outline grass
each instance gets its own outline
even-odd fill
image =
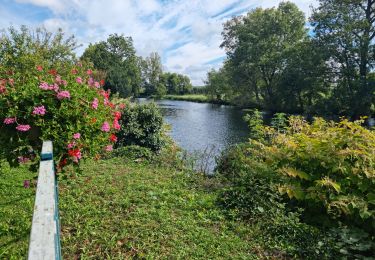
[[[77,178],[60,184],[60,211],[62,223],[62,245],[64,258],[70,259],[78,256],[82,258],[115,258],[119,259],[130,258],[167,258],[178,259],[182,258],[199,259],[249,259],[256,258],[255,247],[249,236],[249,227],[239,222],[229,221],[225,219],[223,214],[215,204],[216,198],[215,192],[206,188],[214,184],[209,180],[204,180],[205,185],[198,185],[196,178],[175,170],[153,165],[134,163],[130,162],[124,163],[124,159],[116,158],[110,160],[84,164],[84,174]]]
[[[167,258],[176,259],[184,258],[191,259],[255,259],[264,255],[265,250],[261,247],[261,229],[241,221],[228,219],[216,203],[218,192],[220,185],[216,180],[203,177],[193,173],[159,166],[143,162],[133,162],[118,157],[107,160],[82,162],[83,173],[79,176],[59,180],[62,253],[65,259],[123,259],[132,258],[163,259]],[[36,175],[29,172],[25,166],[17,169],[2,168],[0,179],[0,259],[15,259],[26,258],[35,191],[34,185],[30,189],[23,188],[23,180],[32,178]]]
[[[36,174],[28,171],[28,170],[25,166],[15,169],[11,169],[3,163],[0,167],[0,259],[23,259],[27,254],[33,209],[35,194],[35,188],[25,188],[23,187],[24,180],[29,180],[34,178]]]
[[[210,100],[206,95],[198,94],[189,94],[185,95],[167,95],[163,96],[163,99],[178,100],[185,101],[189,101],[203,103],[208,102],[206,103],[210,102]]]

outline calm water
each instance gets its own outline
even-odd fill
[[[164,116],[166,122],[171,125],[171,130],[170,135],[182,148],[191,153],[200,154],[209,152],[212,155],[218,155],[222,150],[231,145],[247,140],[248,133],[248,129],[246,124],[242,118],[244,114],[241,110],[230,106],[218,105],[203,103],[197,103],[184,101],[160,100],[155,102],[159,105]],[[212,170],[215,162],[213,156],[210,156],[209,163],[209,169]],[[139,99],[140,102],[150,102],[145,99]]]

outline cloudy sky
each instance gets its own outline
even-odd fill
[[[156,51],[162,56],[163,65],[165,70],[185,74],[190,77],[194,85],[201,85],[207,71],[211,68],[219,68],[225,56],[224,50],[220,49],[222,25],[226,20],[234,16],[243,14],[255,7],[270,7],[278,5],[282,0],[0,0],[0,28],[5,28],[11,26],[26,25],[34,27],[43,26],[52,31],[60,27],[70,34],[74,34],[83,47],[78,50],[78,54],[81,54],[86,46],[91,43],[106,39],[110,33],[118,33],[133,37],[134,43],[139,55],[146,56],[151,52]],[[293,0],[308,16],[312,5],[316,6],[316,0]]]

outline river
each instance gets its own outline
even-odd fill
[[[160,108],[165,120],[171,127],[170,135],[182,149],[199,158],[198,163],[200,169],[211,173],[216,163],[214,157],[219,155],[224,149],[231,145],[247,140],[248,136],[248,128],[246,124],[243,120],[244,112],[241,110],[232,106],[218,105],[206,103],[198,103],[186,101],[163,100],[154,101]],[[145,99],[139,99],[140,103],[151,101]]]

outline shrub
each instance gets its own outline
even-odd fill
[[[54,140],[54,153],[60,167],[70,163],[78,164],[79,160],[85,156],[95,156],[106,150],[111,150],[111,144],[116,138],[114,134],[118,125],[119,112],[115,113],[114,107],[108,99],[109,93],[102,90],[99,83],[93,80],[91,71],[79,64],[72,67],[67,66],[59,71],[39,66],[23,74],[0,67],[0,125],[0,158],[6,158],[11,165],[17,165],[21,162],[32,159],[40,153],[42,140]]]
[[[126,128],[122,127],[118,135],[118,141],[117,145],[120,147],[128,145],[136,145],[148,148],[157,153],[163,146],[165,142],[163,135],[163,118],[160,112],[155,104],[151,103],[149,104],[141,104],[143,105],[135,104],[128,107],[124,110],[122,114],[121,121],[122,125],[126,125]]]
[[[259,162],[250,155],[251,147],[250,143],[244,143],[230,149],[223,154],[218,164],[217,170],[225,179],[227,183],[226,187],[222,189],[218,198],[218,202],[224,209],[230,218],[239,218],[251,222],[251,225],[258,226],[260,233],[258,238],[265,246],[269,250],[271,255],[276,255],[280,258],[285,258],[285,255],[307,258],[327,255],[329,251],[332,247],[325,242],[321,244],[324,238],[322,232],[317,228],[302,222],[300,216],[299,209],[295,212],[288,208],[287,202],[277,190],[278,178],[266,164]]]
[[[351,122],[344,120],[338,123],[329,122],[317,117],[313,123],[309,124],[300,117],[290,117],[289,122],[290,127],[287,128],[285,133],[278,133],[272,128],[265,128],[268,135],[274,137],[267,143],[252,140],[252,154],[259,160],[267,163],[281,179],[279,191],[286,194],[292,199],[303,201],[310,207],[324,207],[329,215],[333,218],[340,218],[344,220],[354,221],[362,225],[368,224],[375,228],[375,136],[375,132],[361,126],[362,121]]]
[[[323,257],[333,259],[344,257],[351,259],[374,256],[375,243],[374,239],[375,215],[374,206],[375,132],[361,126],[363,121],[350,122],[344,119],[337,123],[317,118],[310,124],[300,117],[290,117],[287,124],[279,120],[271,127],[259,126],[258,117],[251,125],[256,127],[256,138],[229,150],[222,156],[217,168],[228,184],[218,201],[234,215],[254,221],[259,226],[267,245],[278,250],[285,250],[290,255],[309,258]]]
[[[119,126],[118,121],[120,115],[109,101],[109,92],[105,92],[102,88],[104,81],[96,82],[97,75],[86,66],[76,62],[73,50],[78,46],[73,36],[66,38],[61,30],[54,34],[42,29],[30,30],[23,25],[18,31],[12,27],[2,33],[0,37],[0,155],[0,162],[5,157],[12,166],[36,158],[40,152],[42,140],[52,140],[54,144],[54,154],[60,168],[67,164],[78,165],[79,160],[87,156],[97,156],[105,150],[111,150],[112,144],[116,139],[114,133]]]

